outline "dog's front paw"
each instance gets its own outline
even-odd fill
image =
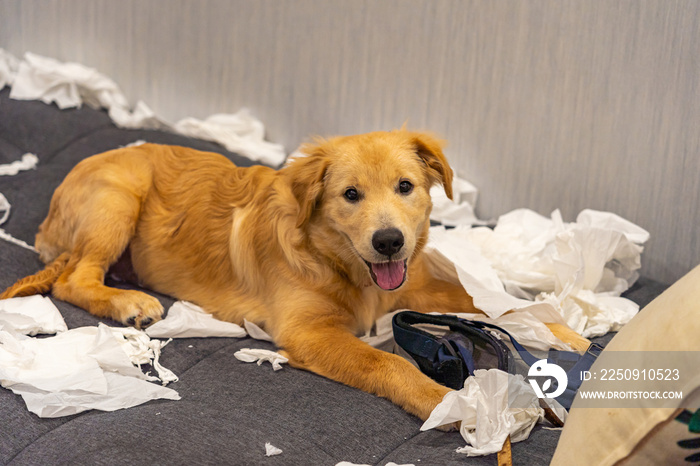
[[[113,298],[112,303],[115,309],[116,319],[126,325],[132,326],[138,329],[143,329],[162,319],[164,311],[163,307],[157,299],[143,292],[132,290],[123,290],[123,292]]]

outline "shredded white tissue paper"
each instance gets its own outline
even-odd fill
[[[115,336],[122,344],[122,348],[129,357],[132,363],[137,365],[146,364],[151,364],[156,371],[163,386],[180,379],[171,371],[160,364],[160,359],[162,348],[168,344],[172,339],[166,341],[158,340],[152,340],[144,331],[136,329],[132,327],[114,328],[113,332]],[[117,335],[122,334],[121,340]]]
[[[178,379],[173,373],[158,363],[162,342],[149,339],[144,332],[131,328],[112,328],[102,324],[96,327],[84,327],[68,330],[59,311],[47,297],[33,296],[0,300],[0,385],[22,396],[29,410],[41,417],[56,417],[74,414],[91,409],[109,411],[134,406],[156,398],[179,399],[177,392],[149,382],[161,380],[163,384]],[[145,375],[138,365],[152,363],[158,372],[159,377]],[[40,333],[52,334],[57,332],[56,336],[38,339],[25,336]]]
[[[174,125],[174,129],[181,134],[192,137],[218,142],[232,152],[238,153],[254,160],[258,160],[273,166],[280,165],[284,160],[285,154],[283,146],[273,143],[264,140],[265,132],[263,124],[252,116],[247,109],[242,109],[235,114],[215,114],[203,120],[192,118],[185,118]]]
[[[36,249],[22,240],[15,238],[4,230],[5,229],[0,228],[0,239],[4,240],[32,251],[36,253]],[[0,225],[4,224],[10,216],[11,206],[9,202],[1,192],[0,194]]]
[[[461,421],[460,433],[468,444],[456,451],[471,456],[487,455],[500,451],[506,438],[510,435],[513,443],[526,439],[536,423],[544,419],[544,411],[539,404],[539,400],[529,384],[519,375],[514,375],[495,369],[475,371],[474,377],[467,378],[463,389],[448,393],[443,400],[433,411],[421,428],[422,431]]]
[[[0,176],[13,176],[22,171],[34,169],[38,163],[38,157],[32,153],[27,153],[22,156],[21,160],[13,162],[9,164],[4,164],[0,165]],[[4,224],[9,217],[11,209],[11,205],[4,195],[0,192],[0,225]],[[15,238],[0,227],[0,239],[7,241],[22,247],[36,252],[35,248],[22,240]],[[0,89],[3,87],[0,81]]]
[[[614,214],[587,210],[582,211],[575,223],[564,223],[558,211],[549,219],[527,209],[520,209],[500,217],[495,229],[458,227],[449,231],[439,226],[432,228],[429,248],[433,261],[445,268],[445,260],[451,262],[456,276],[474,300],[475,305],[492,318],[498,318],[511,309],[527,309],[542,321],[564,323],[587,338],[618,330],[638,312],[638,305],[619,296],[637,280],[641,262],[642,244],[649,238],[646,231]]]
[[[264,141],[264,125],[244,109],[235,114],[216,114],[202,121],[191,118],[186,118],[172,126],[159,117],[142,101],[138,101],[132,110],[127,99],[115,82],[92,68],[76,63],[67,63],[27,52],[21,61],[0,48],[0,88],[11,84],[10,99],[41,100],[47,103],[55,102],[60,109],[78,107],[85,103],[96,108],[105,108],[116,125],[125,128],[168,129],[189,136],[215,141],[232,151],[253,159],[275,166],[281,164],[285,158],[284,146]]]
[[[280,454],[284,451],[274,446],[270,443],[269,442],[265,444],[266,456],[275,456]]]
[[[38,295],[0,300],[0,330],[12,331],[20,334],[33,336],[39,334],[54,334],[67,331],[67,327],[63,318],[59,311],[49,298]]]
[[[430,190],[433,206],[430,216],[431,220],[442,223],[444,225],[449,226],[483,224],[477,218],[474,211],[478,193],[476,187],[467,181],[455,176],[452,183],[453,197],[454,200],[450,200],[447,196],[442,186],[435,186]]]
[[[21,160],[15,161],[9,164],[4,164],[0,165],[0,176],[13,176],[22,171],[33,169],[35,169],[38,162],[38,158],[36,155],[29,153],[25,153],[21,158]]]
[[[269,362],[273,365],[273,370],[277,371],[283,368],[281,364],[287,363],[288,359],[276,352],[268,350],[262,349],[243,348],[235,353],[234,355],[238,360],[251,363],[256,361],[259,366],[264,362]]]
[[[130,332],[101,324],[97,327],[85,327],[69,330],[52,337],[40,339],[26,337],[12,331],[0,330],[0,377],[1,385],[22,396],[29,410],[41,417],[59,417],[78,413],[91,409],[110,411],[135,406],[150,400],[161,398],[173,400],[181,399],[176,391],[149,382],[159,379],[144,374],[130,357],[134,356],[142,362],[143,350]]]
[[[534,303],[530,300],[519,298],[507,293],[497,274],[475,245],[471,244],[465,233],[471,229],[458,227],[447,231],[444,227],[432,227],[430,233],[430,237],[426,253],[430,265],[442,275],[447,276],[461,284],[473,299],[474,305],[489,317],[494,319],[499,318],[510,310],[525,308],[543,322],[565,323],[563,317],[550,305]]]
[[[185,301],[176,301],[169,309],[166,318],[155,323],[146,329],[146,333],[152,338],[179,338],[202,337],[233,337],[240,338],[246,336],[245,330],[236,324],[219,320],[196,305]]]
[[[133,110],[129,109],[128,101],[115,82],[93,69],[78,63],[64,63],[28,52],[20,62],[12,87],[10,98],[21,100],[41,100],[46,103],[54,102],[62,109],[81,106],[83,102],[95,108],[106,107],[111,118],[118,126],[126,128],[161,128],[165,126],[145,104],[139,101]]]

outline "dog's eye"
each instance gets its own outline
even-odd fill
[[[348,201],[353,202],[357,201],[359,199],[359,195],[358,191],[354,188],[349,188],[344,192],[344,196]]]
[[[402,180],[399,185],[399,189],[400,193],[405,194],[407,194],[411,192],[413,188],[413,184],[410,181],[406,180]]]

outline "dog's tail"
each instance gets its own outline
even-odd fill
[[[42,270],[30,276],[21,279],[7,289],[0,295],[0,299],[6,299],[44,293],[50,291],[53,285],[66,267],[70,257],[70,253],[66,252],[60,255]]]

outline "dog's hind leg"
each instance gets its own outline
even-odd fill
[[[93,251],[92,253],[82,256],[76,260],[71,260],[65,270],[53,287],[53,295],[59,299],[69,302],[85,309],[96,316],[110,319],[139,328],[144,328],[162,318],[163,308],[157,299],[141,291],[120,289],[109,287],[103,283],[107,266],[103,255]]]
[[[141,291],[112,288],[104,285],[104,278],[108,269],[123,253],[134,236],[141,208],[142,196],[133,186],[105,185],[86,196],[73,187],[57,194],[56,206],[63,216],[70,215],[74,229],[70,233],[69,250],[70,258],[63,272],[54,284],[52,291],[55,297],[83,308],[96,316],[110,319],[139,328],[145,327],[162,318],[163,308],[157,299]],[[40,235],[45,242],[54,235],[66,235],[65,223],[50,215],[41,229]]]

